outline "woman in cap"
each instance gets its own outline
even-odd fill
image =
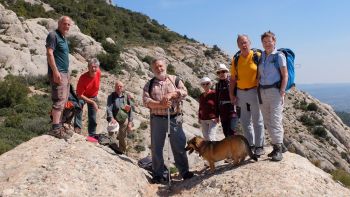
[[[203,77],[200,81],[202,87],[204,91],[200,96],[199,101],[199,110],[198,114],[199,122],[201,125],[203,136],[205,140],[210,141],[215,141],[216,139],[216,126],[218,122],[218,118],[215,112],[216,99],[215,95],[215,91],[210,89],[210,88],[212,84],[210,78],[206,77]]]

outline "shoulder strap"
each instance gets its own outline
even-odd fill
[[[175,81],[175,86],[178,87],[179,83],[180,79],[181,81],[180,77],[176,76]]]
[[[150,81],[148,89],[149,96],[151,97],[151,93],[153,84],[155,79],[155,77],[153,77]]]

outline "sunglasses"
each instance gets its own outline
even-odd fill
[[[211,83],[204,83],[200,84],[203,86],[207,86]]]
[[[226,73],[228,71],[223,70],[222,71],[218,71],[217,74]]]

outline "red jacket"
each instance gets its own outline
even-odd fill
[[[199,109],[198,116],[200,120],[208,120],[217,118],[215,110],[216,100],[215,91],[213,90],[209,90],[209,91],[205,96],[205,92],[200,95],[199,102]]]

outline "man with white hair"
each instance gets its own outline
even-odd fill
[[[58,21],[58,27],[56,30],[49,33],[46,39],[46,47],[48,67],[48,76],[50,81],[52,96],[52,108],[51,112],[52,118],[52,130],[47,133],[58,138],[68,139],[74,134],[70,131],[65,129],[61,123],[61,119],[64,106],[68,99],[69,93],[69,53],[68,42],[65,36],[68,32],[73,21],[67,16],[62,16]]]
[[[110,133],[112,138],[118,139],[118,151],[121,153],[125,153],[127,148],[125,139],[127,135],[127,132],[132,132],[133,122],[133,107],[134,103],[132,101],[131,96],[125,93],[124,89],[124,85],[121,81],[117,80],[115,84],[115,91],[110,94],[107,99],[107,121],[113,125],[117,123],[120,127],[117,133],[117,136],[113,135],[116,133]]]
[[[153,183],[166,183],[168,180],[163,176],[164,172],[164,168],[163,149],[168,128],[168,121],[170,121],[170,142],[174,157],[175,165],[183,179],[188,179],[193,177],[193,173],[189,171],[188,159],[185,151],[186,139],[182,126],[182,119],[181,102],[187,95],[187,90],[182,81],[176,82],[176,76],[166,74],[167,67],[165,61],[161,59],[156,59],[150,64],[155,77],[146,83],[143,90],[143,102],[146,107],[150,109],[151,117],[150,121],[151,127],[151,145],[152,159],[153,179]],[[170,120],[168,120],[168,111],[170,114]]]
[[[74,125],[75,129],[74,129],[76,133],[81,134],[82,122],[82,115],[83,111],[82,110],[85,103],[87,103],[88,109],[88,135],[91,137],[95,137],[97,124],[96,116],[98,109],[97,98],[100,85],[100,80],[101,72],[99,67],[100,63],[97,58],[93,58],[88,61],[88,71],[81,75],[78,81],[76,90],[78,98],[79,98],[82,105],[81,110],[76,115]]]

